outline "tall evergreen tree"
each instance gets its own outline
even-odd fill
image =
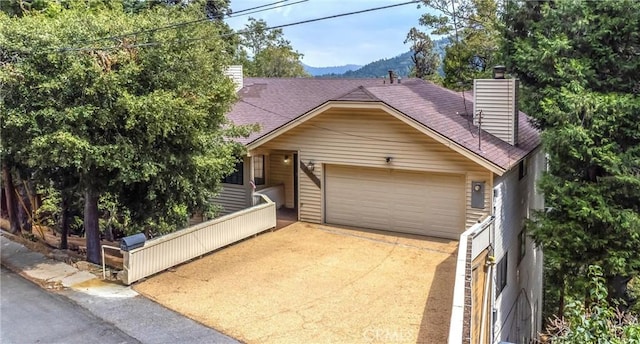
[[[505,16],[506,36],[504,51],[508,68],[522,81],[524,111],[534,118],[542,133],[543,146],[548,154],[548,172],[542,177],[539,187],[546,200],[546,211],[538,213],[529,229],[532,238],[543,247],[547,270],[547,290],[560,292],[556,295],[548,294],[547,304],[560,307],[555,310],[562,314],[565,297],[583,297],[587,295],[585,278],[588,265],[602,265],[611,298],[625,299],[627,281],[640,273],[640,33],[640,2],[632,0],[606,0],[596,1],[560,0],[556,1],[509,1]]]
[[[437,11],[438,15],[427,13],[423,14],[419,20],[420,24],[432,29],[431,33],[435,35],[444,35],[448,37],[450,42],[446,49],[446,53],[443,62],[443,69],[445,74],[443,82],[444,86],[453,89],[470,89],[475,78],[490,77],[494,65],[501,64],[500,57],[500,47],[501,37],[499,29],[500,24],[498,16],[499,9],[497,0],[423,0],[424,5]]]
[[[440,59],[438,55],[435,51],[434,43],[428,34],[421,31],[416,28],[412,28],[408,33],[404,43],[412,43],[411,47],[413,67],[411,73],[414,77],[425,79],[431,79],[436,76],[440,63]]]

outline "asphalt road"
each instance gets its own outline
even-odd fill
[[[63,343],[68,344],[83,343],[140,343],[136,339],[129,336],[113,325],[97,317],[88,311],[62,296],[45,290],[2,267],[0,277],[0,342],[4,344],[17,343]]]

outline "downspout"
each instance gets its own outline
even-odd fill
[[[495,222],[491,224],[490,232],[492,253],[490,257],[491,265],[488,272],[489,276],[490,286],[489,294],[490,294],[490,307],[491,312],[490,319],[490,343],[493,344],[495,340],[495,328],[494,328],[496,319],[495,318],[496,314],[495,303],[496,294],[495,296],[495,269],[493,268],[496,262],[495,259],[495,244],[496,242],[495,237],[495,233],[496,227]],[[497,196],[499,191],[498,190],[493,182],[495,181],[494,176],[492,176],[492,183],[493,187],[492,196],[492,216],[497,217],[496,210],[496,202]],[[485,313],[482,314],[485,316]]]
[[[491,279],[492,277],[493,266],[495,265],[495,258],[490,255],[487,260],[486,264],[488,268],[486,275],[486,281],[484,290],[482,310],[481,311],[481,321],[480,340],[480,344],[485,344],[486,332],[486,317],[489,305],[489,300],[491,288],[493,284]]]
[[[490,290],[491,296],[491,308],[490,331],[490,343],[493,344],[495,340],[495,330],[494,328],[496,319],[495,318],[495,297],[496,299],[495,291],[495,287],[493,287],[495,282],[495,269],[490,269],[490,276],[491,286]],[[492,248],[495,243],[495,224],[492,224],[491,226]],[[495,196],[493,205],[495,205]],[[495,215],[495,209],[494,211],[494,217]],[[495,249],[494,252],[495,255]],[[495,188],[494,191],[495,193]],[[495,256],[494,259],[495,261]]]

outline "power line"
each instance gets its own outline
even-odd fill
[[[274,5],[285,2],[289,1],[291,0],[282,0],[263,5],[257,6],[250,8],[242,10],[236,12],[232,12],[232,14],[255,10],[258,9]]]
[[[87,41],[80,42],[80,44],[89,44],[107,40],[114,40],[141,34],[157,32],[199,23],[212,20],[213,19],[222,19],[223,16],[216,16],[218,17],[210,18],[206,17],[190,21],[180,22],[150,29],[136,31],[119,35],[117,35],[99,38]],[[280,0],[275,2],[240,10],[229,15],[226,17],[232,18],[270,10],[292,5],[307,1],[309,0],[302,0],[288,4],[282,4],[291,0]],[[275,7],[263,8],[269,6],[273,6]],[[281,4],[278,7],[273,5]]]
[[[413,0],[403,3],[390,5],[350,12],[349,12],[328,16],[300,21],[292,23],[279,25],[266,28],[266,30],[270,30],[282,28],[292,26],[314,22],[319,21],[331,19],[358,14],[380,10],[385,9],[421,2],[420,0]]]
[[[392,8],[421,2],[420,0],[413,0],[407,2],[355,11],[311,19],[285,24],[267,27],[264,29],[265,31],[279,29],[304,24],[325,20],[333,19],[341,17],[354,15],[369,12]],[[210,39],[212,37],[203,37],[201,38],[195,38],[166,42],[150,42],[135,44],[131,44],[125,45],[130,48],[135,47],[141,47],[156,46],[164,44],[176,44]],[[84,51],[103,50],[107,50],[119,48],[119,46],[110,46],[112,47],[92,48],[62,48],[61,51]],[[217,37],[222,38],[250,32],[249,30],[241,30],[239,31],[220,35]]]
[[[267,8],[253,11],[249,12],[245,12],[243,11],[248,11],[251,9],[244,10],[243,9],[242,14],[236,15],[237,12],[233,13],[227,17],[229,18],[233,18],[247,15],[261,12],[280,8],[297,4],[308,1],[310,0],[301,0],[289,4],[285,4],[277,6]],[[256,7],[255,8],[270,6],[278,3],[280,2],[289,1],[291,0],[283,0],[272,4],[264,5]]]

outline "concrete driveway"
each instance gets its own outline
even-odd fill
[[[252,238],[156,276],[136,285],[135,290],[165,306],[247,343],[443,343],[447,340],[454,279],[457,241],[452,241],[374,231],[347,229],[304,223],[295,223],[287,227]]]

